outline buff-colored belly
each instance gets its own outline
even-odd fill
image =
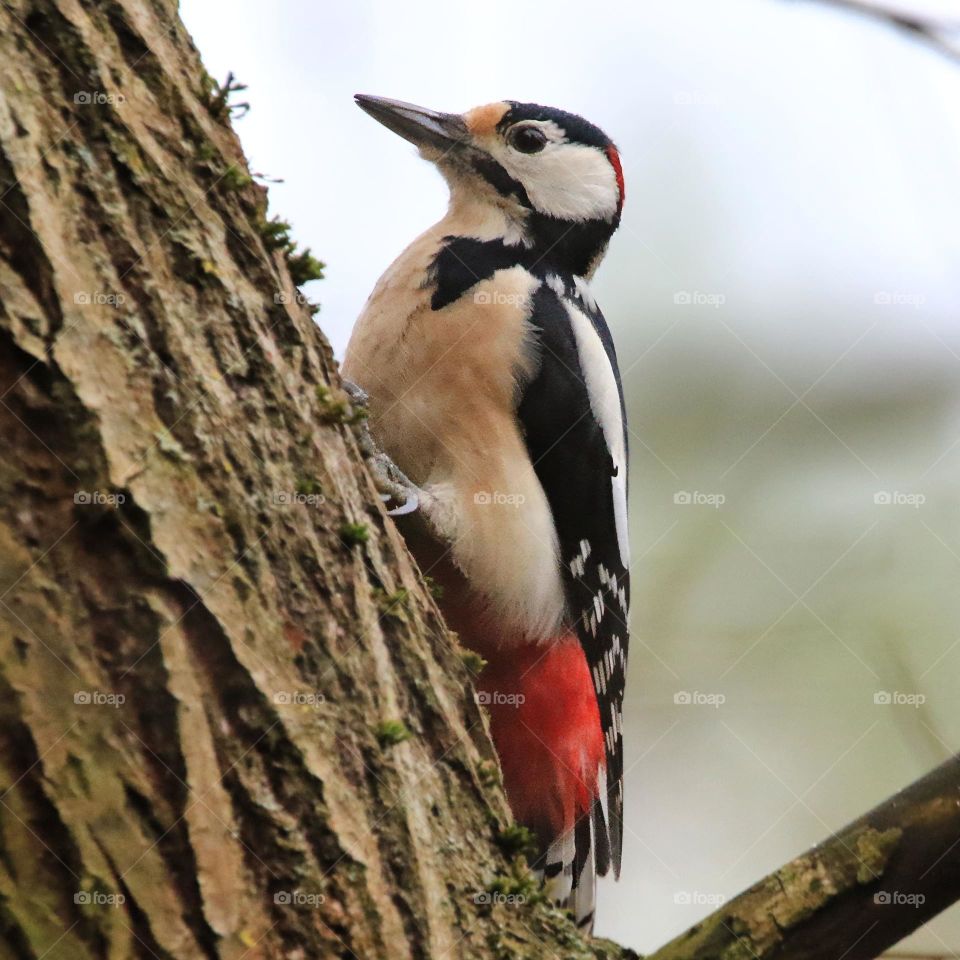
[[[518,380],[530,375],[535,360],[526,319],[535,280],[520,267],[502,271],[476,285],[455,303],[434,312],[429,305],[430,291],[411,281],[405,285],[402,270],[395,265],[377,287],[358,324],[344,363],[344,374],[370,393],[371,428],[379,444],[406,474],[430,495],[434,519],[452,545],[452,559],[498,620],[517,635],[538,640],[555,634],[564,615],[556,535],[549,506],[529,458],[515,413]],[[415,249],[406,268],[417,276],[432,254],[428,242],[419,258]]]

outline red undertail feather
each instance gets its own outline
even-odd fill
[[[511,647],[495,662],[489,662],[477,682],[490,713],[492,735],[500,758],[506,789],[515,818],[548,841],[572,828],[577,817],[590,811],[597,792],[597,775],[605,756],[596,697],[584,654],[576,636],[571,636],[558,642]]]
[[[605,751],[594,686],[581,645],[574,634],[545,643],[506,646],[497,651],[477,680],[481,698],[489,710],[492,736],[500,759],[507,796],[516,820],[536,834],[540,848],[539,868],[553,883],[558,897],[574,910],[582,927],[592,923],[594,873],[605,873],[610,860],[600,798]]]

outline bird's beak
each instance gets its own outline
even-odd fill
[[[438,149],[445,152],[469,139],[468,131],[462,117],[456,114],[442,113],[400,101],[368,95],[356,94],[355,99],[358,106],[389,129],[418,147]]]

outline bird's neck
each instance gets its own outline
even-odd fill
[[[549,267],[558,267],[561,271],[588,278],[592,276],[605,255],[610,238],[617,225],[600,219],[576,222],[561,220],[532,212],[529,219],[527,229],[533,243],[532,250]]]
[[[444,236],[467,238],[486,244],[501,245],[514,255],[513,262],[540,274],[554,272],[590,278],[602,259],[611,236],[618,225],[618,220],[568,221],[546,216],[493,194],[453,191],[448,212],[438,226]]]

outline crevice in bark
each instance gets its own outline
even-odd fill
[[[0,896],[0,942],[10,952],[11,960],[38,960],[36,953],[32,950],[16,917],[10,908],[6,898]]]
[[[393,902],[401,917],[412,954],[418,960],[429,957],[428,941],[418,909],[427,899],[415,867],[404,854],[415,842],[410,833],[400,796],[396,795],[388,801],[387,811],[378,825],[376,836],[383,862],[390,871],[394,889]]]
[[[136,623],[127,627],[145,640],[147,647],[136,660],[135,683],[132,664],[126,673],[115,682],[114,689],[128,689],[127,700],[136,705],[137,739],[150,780],[151,789],[148,796],[129,782],[123,785],[129,807],[154,838],[158,850],[177,889],[185,920],[209,958],[216,958],[216,936],[207,923],[197,879],[198,867],[188,830],[186,817],[189,806],[194,802],[187,785],[187,770],[184,757],[178,746],[179,740],[175,722],[176,704],[169,691],[169,682],[157,636],[162,627],[150,610],[152,622],[140,632]]]
[[[115,883],[124,899],[122,905],[124,910],[130,918],[133,937],[132,947],[136,952],[136,960],[175,960],[167,950],[159,943],[151,926],[149,918],[129,886],[124,880],[108,851],[99,840],[96,840],[98,848],[110,868]],[[209,960],[217,960],[216,953],[205,952]],[[107,960],[108,955],[104,954],[104,960]]]
[[[53,91],[51,82],[45,77],[45,91],[48,96],[58,94],[62,96],[61,111],[67,112],[66,104],[72,101],[75,93],[100,89],[100,80],[95,60],[81,35],[51,0],[35,0],[24,21],[26,33],[22,40],[31,47],[36,63],[52,70],[59,80],[58,89]],[[95,118],[95,113],[88,113],[91,120]]]
[[[160,769],[166,762],[153,760],[159,788],[156,795],[146,796],[129,783],[123,785],[129,807],[143,826],[148,836],[152,836],[177,886],[183,906],[183,915],[208,960],[218,960],[217,937],[204,916],[202,896],[197,879],[198,867],[184,820],[187,805],[191,802],[185,783],[186,770],[181,766],[180,773]],[[159,820],[155,798],[157,794],[170,800],[172,809],[166,813],[172,820],[169,825]],[[167,730],[168,741],[174,739],[175,731]],[[117,883],[123,884],[122,877],[117,876]]]
[[[227,224],[224,236],[225,243],[234,261],[243,269],[262,272],[263,268],[262,256],[256,250],[254,234],[250,231],[244,231],[243,235],[234,226]]]
[[[38,302],[42,306],[54,329],[62,325],[62,312],[54,287],[53,268],[36,236],[29,228],[30,218],[29,208],[26,197],[15,175],[9,158],[0,144],[0,256],[16,271]],[[34,333],[41,336],[41,331],[34,329]]]
[[[163,66],[146,41],[130,21],[121,5],[114,2],[108,2],[101,7],[117,40],[118,46],[129,69],[144,82],[154,95],[159,103],[167,103],[169,99],[170,89]]]
[[[181,623],[196,662],[207,673],[207,691],[218,703],[218,712],[230,725],[230,737],[217,743],[222,752],[221,767],[230,771],[224,781],[231,794],[251,871],[262,876],[267,863],[269,876],[263,878],[275,895],[300,889],[312,855],[325,880],[322,890],[312,892],[339,901],[334,878],[325,875],[335,867],[346,869],[352,862],[327,823],[323,785],[310,773],[263,690],[259,689],[235,656],[228,639],[201,600],[186,584],[178,585],[176,592],[179,605],[185,612]],[[351,936],[348,925],[338,924],[332,915],[323,920],[349,948]],[[274,901],[270,906],[282,929],[294,904]],[[303,944],[301,933],[294,933],[295,925],[290,924],[285,936],[292,945]],[[267,787],[270,795],[255,798],[250,789],[257,783]],[[273,803],[283,810],[285,827],[269,811]],[[304,782],[310,785],[309,793],[303,790]]]
[[[106,940],[94,921],[76,907],[73,895],[80,891],[86,874],[81,855],[70,829],[63,821],[56,806],[48,797],[43,786],[44,766],[30,729],[23,719],[18,696],[4,674],[0,673],[0,775],[4,779],[0,801],[0,825],[4,833],[22,828],[47,841],[37,850],[37,861],[31,872],[42,875],[57,893],[64,915],[70,917],[86,941],[94,945],[102,955],[106,956]],[[34,883],[36,877],[19,876],[15,864],[5,859],[13,883]]]

